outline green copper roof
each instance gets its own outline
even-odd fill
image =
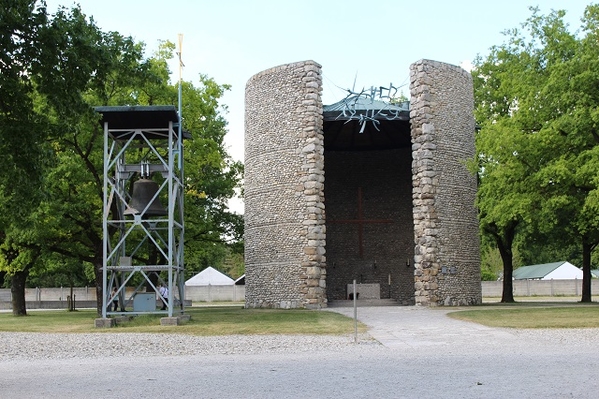
[[[357,97],[346,98],[334,104],[323,106],[324,121],[335,120],[342,120],[357,119],[361,115],[366,115],[378,120],[409,120],[409,102],[405,102],[400,104],[394,104],[361,96]]]
[[[544,264],[533,265],[521,267],[513,271],[513,278],[518,280],[521,279],[541,279],[565,263],[565,261],[559,261],[561,262],[556,262]]]

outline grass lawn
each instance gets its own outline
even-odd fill
[[[26,317],[15,317],[10,313],[0,313],[0,331],[25,332],[74,333],[104,333],[108,332],[137,333],[174,333],[206,336],[244,334],[291,334],[310,335],[314,334],[333,335],[354,334],[354,323],[353,319],[334,312],[296,309],[289,310],[275,309],[245,309],[240,306],[212,306],[190,307],[185,310],[191,317],[190,321],[178,326],[160,326],[160,315],[144,315],[133,317],[131,321],[119,324],[115,327],[103,329],[94,327],[94,320],[98,317],[95,310],[79,310],[71,312],[64,310],[30,310]],[[491,304],[464,308],[448,313],[449,317],[495,327],[518,328],[599,328],[599,304],[559,303],[553,302],[523,303],[510,304]],[[358,332],[365,332],[368,328],[363,324],[358,322]]]
[[[518,303],[514,304],[506,304],[476,307],[449,313],[448,315],[453,318],[473,322],[492,327],[527,328],[599,328],[599,307],[598,303],[590,304],[573,304],[569,305],[561,303]]]
[[[30,310],[26,317],[16,317],[9,313],[0,313],[0,331],[42,332],[61,333],[98,333],[113,332],[176,333],[206,336],[213,335],[258,334],[342,335],[354,333],[354,320],[335,312],[294,309],[290,310],[274,309],[246,309],[228,306],[224,307],[211,306],[209,307],[190,307],[185,310],[191,317],[190,321],[178,326],[160,326],[160,315],[143,315],[134,317],[131,321],[119,324],[113,328],[100,329],[94,327],[94,321],[97,317],[96,310],[79,310],[71,312],[64,310]],[[358,331],[365,332],[367,327],[359,322]]]

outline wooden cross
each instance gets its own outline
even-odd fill
[[[394,221],[387,219],[364,219],[363,211],[362,198],[362,188],[358,186],[358,214],[356,219],[350,219],[330,220],[329,223],[346,224],[358,224],[359,253],[359,257],[363,257],[363,229],[365,224],[372,224],[391,223]]]

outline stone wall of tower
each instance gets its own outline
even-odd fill
[[[320,308],[327,306],[325,249],[326,241],[324,183],[324,145],[321,89],[321,67],[312,60],[275,67],[257,74],[248,81],[246,88],[245,185],[246,307],[299,308]],[[465,161],[474,155],[474,132],[472,80],[469,74],[460,67],[422,59],[411,66],[412,192],[414,239],[414,303],[428,306],[481,304],[480,261],[477,214],[475,209],[476,179],[466,170]],[[383,265],[377,260],[377,274]],[[397,255],[397,263],[402,261],[404,255]],[[375,265],[373,261],[356,267]],[[387,242],[394,246],[395,236]],[[406,290],[406,302],[410,295]]]
[[[323,122],[321,93],[322,89],[321,66],[312,60],[278,66],[254,75],[246,84],[245,137],[245,225],[246,307],[291,308],[320,308],[326,306],[325,232],[324,198]]]
[[[460,67],[429,60],[420,60],[410,66],[410,78],[412,141],[413,206],[415,246],[414,267],[415,301],[417,305],[466,305],[482,303],[480,268],[478,221],[475,207],[476,179],[466,168],[465,161],[473,157],[475,153],[474,142],[475,124],[473,116],[473,89],[471,75]]]

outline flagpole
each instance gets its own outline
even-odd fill
[[[182,50],[183,34],[178,34],[178,43],[179,49],[178,53],[179,63],[179,74],[178,97],[178,114],[179,118],[178,131],[178,151],[179,155],[178,160],[179,164],[179,168],[182,172],[183,165],[182,154],[182,67],[184,66],[182,60]]]

